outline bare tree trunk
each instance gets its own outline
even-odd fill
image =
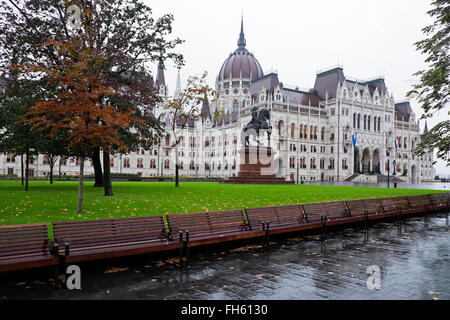
[[[23,158],[23,154],[21,154],[21,184],[23,187],[24,183],[24,171]]]
[[[56,156],[53,155],[49,155],[48,159],[49,159],[50,172],[50,176],[49,178],[50,184],[53,184],[53,172],[55,161]]]
[[[104,176],[104,186],[105,196],[113,196],[113,195],[110,170],[110,155],[108,151],[107,150],[103,150],[103,156]]]
[[[29,174],[29,152],[28,148],[26,152],[26,156],[25,175],[25,191],[28,191]]]
[[[83,156],[81,157],[80,158],[80,167],[79,180],[78,199],[78,203],[77,212],[80,213],[82,212],[83,191],[83,183],[84,167],[85,157]]]
[[[95,175],[95,182],[94,187],[104,187],[104,177],[102,171],[100,156],[100,149],[101,148],[97,147],[93,149],[93,153],[92,157]]]
[[[175,183],[175,187],[179,187],[179,170],[178,153],[178,149],[176,146],[175,151]]]

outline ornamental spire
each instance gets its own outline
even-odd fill
[[[239,38],[238,43],[238,47],[241,48],[245,48],[246,44],[245,35],[244,36],[243,19],[243,14],[241,17],[241,29]]]

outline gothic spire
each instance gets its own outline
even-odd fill
[[[424,133],[422,134],[424,134],[428,133],[429,129],[428,131],[427,119],[425,122],[425,124]]]
[[[174,96],[176,99],[180,98],[181,94],[181,88],[180,73],[180,69],[178,69],[177,79],[176,83],[176,87],[175,91]]]
[[[241,18],[241,29],[239,38],[238,43],[238,47],[241,49],[245,48],[246,44],[245,36],[244,34],[243,19],[243,15]]]
[[[164,69],[165,69],[163,64],[162,59],[159,61],[158,68],[156,78],[156,85],[158,89],[159,89],[166,86],[165,79]]]

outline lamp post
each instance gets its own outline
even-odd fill
[[[396,160],[394,160],[393,163],[394,168],[393,171],[394,187],[395,188],[397,188],[396,173]]]
[[[390,181],[390,175],[389,177],[390,171],[390,159],[388,159],[387,166],[388,179],[387,183],[387,187],[390,188],[390,183],[389,179]]]

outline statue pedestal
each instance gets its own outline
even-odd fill
[[[231,177],[227,180],[221,182],[223,183],[234,184],[293,184],[293,181],[286,181],[285,178],[276,178],[276,172],[277,168],[275,165],[274,155],[271,147],[267,147],[246,146],[239,151],[240,155],[240,169],[237,177]]]

